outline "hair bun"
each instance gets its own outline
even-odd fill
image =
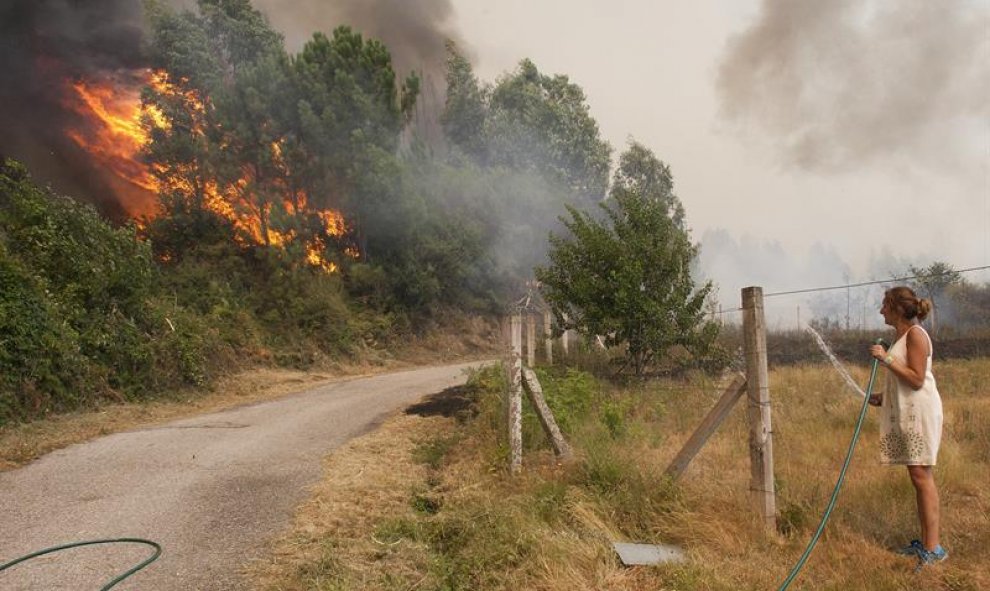
[[[932,309],[932,303],[929,299],[925,298],[919,298],[916,305],[917,309],[917,318],[920,320],[924,320],[928,316]]]

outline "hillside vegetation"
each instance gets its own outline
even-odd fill
[[[426,134],[415,120],[420,81],[416,74],[397,75],[388,47],[345,26],[314,36],[295,53],[248,0],[199,0],[191,11],[148,4],[146,52],[151,71],[142,92],[139,125],[146,142],[133,163],[158,191],[154,214],[112,224],[80,200],[106,203],[111,196],[62,196],[35,184],[21,164],[5,159],[0,170],[0,334],[0,425],[110,401],[143,400],[177,388],[208,386],[222,371],[259,363],[306,368],[330,359],[386,350],[405,337],[443,327],[450,319],[469,315],[493,318],[533,287],[533,267],[547,262],[548,235],[565,229],[558,218],[570,212],[592,222],[605,214],[597,207],[610,189],[627,194],[628,203],[662,200],[665,230],[680,235],[678,294],[659,309],[667,310],[690,295],[689,260],[694,254],[670,170],[649,149],[633,142],[612,170],[612,147],[603,139],[581,88],[563,75],[547,75],[527,59],[492,83],[480,82],[454,44],[448,46],[445,106]],[[677,325],[702,322],[700,307],[707,291],[700,291]],[[623,271],[633,297],[637,281],[658,283],[633,264]],[[654,335],[648,347],[637,348],[644,360],[670,343]]]
[[[515,295],[544,256],[547,233],[567,204],[583,208],[601,198],[608,183],[611,151],[589,114],[582,90],[563,76],[546,76],[527,60],[493,86],[481,84],[453,45],[449,55],[447,107],[442,115],[442,138],[429,146],[409,127],[419,88],[415,74],[398,79],[387,47],[346,27],[316,35],[295,55],[248,0],[201,0],[192,11],[149,5],[147,51],[155,74],[141,95],[147,144],[140,156],[159,190],[156,213],[124,224],[112,223],[82,201],[107,202],[108,196],[60,195],[35,183],[19,163],[3,158],[0,171],[0,425],[110,401],[143,400],[175,389],[207,387],[223,371],[260,363],[303,368],[341,357],[378,355],[411,335],[423,334],[467,315],[493,317]]]

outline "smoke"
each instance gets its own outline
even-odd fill
[[[330,32],[339,25],[347,25],[362,33],[365,37],[381,40],[390,50],[396,70],[401,77],[414,72],[421,78],[421,93],[417,101],[412,124],[415,135],[435,146],[442,136],[439,118],[445,103],[446,41],[453,41],[463,51],[464,43],[451,24],[454,11],[450,0],[338,0],[331,2],[324,0],[254,0],[255,5],[285,37],[289,51],[298,51],[315,31]]]
[[[774,330],[798,329],[813,321],[829,326],[865,329],[884,328],[883,320],[879,312],[884,290],[896,285],[911,284],[912,267],[921,268],[931,264],[931,260],[923,256],[906,256],[887,247],[862,253],[861,258],[865,263],[861,269],[854,269],[828,244],[814,243],[805,252],[787,249],[777,242],[745,235],[737,239],[724,228],[706,229],[701,239],[695,277],[699,282],[718,277],[717,298],[723,313],[722,321],[737,324],[741,319],[739,307],[741,288],[760,285],[768,296],[764,307],[768,327]],[[979,325],[980,320],[959,315],[949,298],[941,298],[937,304],[944,321],[962,330]],[[963,279],[972,280],[974,275]]]
[[[740,306],[740,289],[750,286],[762,286],[765,294],[849,284],[855,282],[892,277],[907,266],[907,262],[894,260],[888,252],[871,258],[871,264],[865,276],[855,273],[831,246],[815,242],[805,253],[789,250],[777,242],[759,239],[747,235],[737,240],[725,229],[708,229],[701,237],[697,271],[698,279],[702,281],[718,277],[718,300],[723,310],[735,310]],[[878,307],[875,287],[864,286],[853,290],[833,290],[799,293],[766,299],[765,312],[768,326],[774,330],[799,328],[813,320],[830,322],[840,326],[859,328],[876,326],[879,321],[875,312]],[[731,323],[738,323],[742,317],[736,311],[726,314],[721,320]]]
[[[398,70],[405,72],[414,70],[442,74],[445,57],[445,40],[458,37],[448,24],[454,12],[449,0],[338,0],[334,2],[323,0],[255,0],[255,6],[267,16],[274,27],[284,34],[288,48],[292,51],[299,50],[315,31],[329,32],[338,25],[346,24],[361,32],[366,36],[381,40],[389,47]]]
[[[724,115],[741,130],[768,134],[787,164],[812,171],[844,170],[894,158],[909,164],[939,167],[966,165],[957,160],[984,156],[985,146],[975,147],[987,137],[990,112],[990,68],[985,67],[990,53],[990,4],[969,0],[901,0],[893,3],[882,0],[764,0],[758,17],[749,28],[729,42],[718,76],[718,90]]]
[[[91,0],[84,3],[67,0],[7,0],[0,10],[0,130],[0,154],[21,159],[40,178],[53,184],[58,190],[85,196],[113,216],[120,216],[122,212],[114,197],[111,178],[94,168],[82,150],[66,136],[66,129],[79,129],[88,123],[66,105],[72,82],[82,79],[126,77],[140,65],[140,52],[142,13],[140,3],[132,0]]]

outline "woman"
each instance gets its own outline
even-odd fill
[[[899,552],[919,557],[918,568],[947,559],[947,553],[939,542],[939,497],[933,473],[940,442],[943,418],[941,401],[932,372],[932,342],[920,323],[931,311],[931,301],[917,297],[908,287],[896,287],[886,291],[880,312],[886,323],[896,330],[896,342],[887,350],[881,345],[872,345],[870,354],[885,365],[888,371],[887,384],[884,393],[872,395],[870,403],[880,407],[880,447],[881,463],[887,465],[906,465],[915,490],[922,538],[914,540]]]

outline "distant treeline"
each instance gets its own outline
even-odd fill
[[[809,363],[824,363],[828,361],[809,333],[799,330],[771,332],[767,335],[768,363],[772,366],[780,366]],[[819,332],[835,355],[844,363],[867,366],[871,360],[867,350],[877,337],[891,339],[890,330],[851,330],[832,329]],[[933,337],[935,363],[942,359],[962,359],[990,357],[990,330],[972,331],[962,334],[946,330]],[[732,351],[742,351],[742,334],[738,327],[725,327],[721,335],[723,346]]]

